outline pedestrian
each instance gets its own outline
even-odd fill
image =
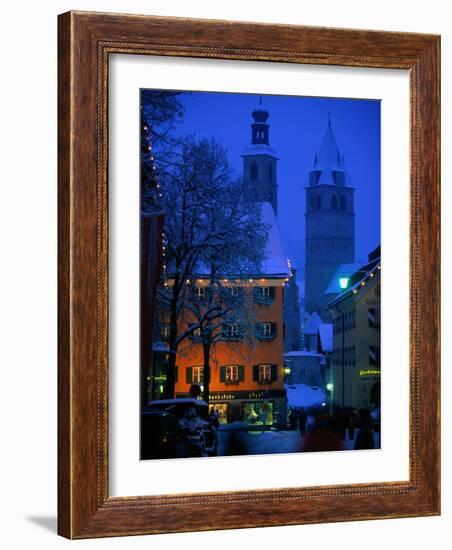
[[[333,418],[326,414],[321,412],[316,414],[313,428],[307,435],[302,445],[300,450],[304,452],[332,451],[343,450],[343,444]]]
[[[359,411],[360,419],[360,425],[358,433],[355,441],[354,450],[370,449],[374,449],[374,433],[372,427],[372,418],[368,409],[362,409]]]
[[[357,424],[356,411],[352,411],[349,417],[348,426],[349,436],[350,440],[354,440],[355,434],[355,429],[357,426]]]
[[[301,436],[304,436],[306,432],[306,426],[308,417],[304,408],[305,407],[301,407],[299,412],[299,416],[298,419],[300,432]]]
[[[341,438],[341,440],[345,441],[346,439],[346,430],[348,422],[348,419],[346,411],[344,409],[340,409],[337,413],[336,418],[337,425]]]
[[[297,426],[297,419],[296,414],[293,408],[290,408],[289,410],[289,414],[288,416],[290,428],[292,430],[296,430]]]
[[[225,456],[233,456],[248,455],[248,449],[246,441],[245,431],[238,427],[227,431],[229,436],[226,441],[225,448],[224,452]]]

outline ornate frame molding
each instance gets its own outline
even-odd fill
[[[440,156],[439,137],[439,36],[230,22],[81,12],[69,12],[59,17],[59,404],[59,534],[73,538],[248,527],[439,514],[439,390],[439,206]],[[152,497],[108,497],[108,60],[110,54],[123,54],[179,56],[404,69],[410,70],[411,144],[410,297],[410,480],[403,482],[156,496]],[[222,503],[221,511],[211,505]],[[261,42],[269,49],[260,49]]]

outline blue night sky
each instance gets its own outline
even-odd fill
[[[330,111],[332,128],[355,190],[355,205],[356,261],[365,261],[369,252],[380,243],[380,100],[345,99],[263,95],[262,107],[269,112],[269,143],[279,157],[277,177],[278,185],[278,222],[285,252],[299,272],[298,278],[304,279],[305,193],[309,171],[313,165],[315,151],[319,148],[326,130]],[[241,152],[251,143],[251,113],[259,105],[259,96],[254,94],[192,92],[178,96],[185,108],[184,117],[175,130],[178,135],[195,134],[197,138],[212,137],[221,142],[228,152],[230,163],[238,173],[242,172]]]

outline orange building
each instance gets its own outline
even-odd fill
[[[217,413],[221,422],[231,422],[235,420],[242,420],[255,425],[270,425],[279,420],[285,423],[287,411],[286,393],[284,387],[284,344],[283,291],[289,275],[287,260],[282,250],[273,209],[269,203],[262,203],[262,215],[269,228],[265,258],[260,275],[244,279],[222,280],[223,291],[233,292],[248,310],[246,330],[240,321],[223,321],[221,336],[212,347],[210,361],[209,403]],[[175,397],[187,397],[192,384],[204,385],[203,358],[203,346],[195,331],[177,351],[177,377]],[[202,297],[209,284],[207,279],[200,277],[193,284],[197,295]],[[186,328],[182,323],[179,330]]]

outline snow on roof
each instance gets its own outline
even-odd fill
[[[324,323],[318,314],[314,311],[311,315],[302,332],[305,334],[317,334],[319,325],[324,324]]]
[[[345,177],[343,185],[350,185],[350,179],[345,167],[343,154],[341,155],[336,139],[332,130],[331,120],[329,117],[328,125],[321,144],[318,155],[316,153],[312,172],[320,172],[316,185],[337,185],[333,172],[343,172]]]
[[[362,290],[363,293],[367,293],[369,289],[369,285],[365,286],[365,282],[370,276],[374,277],[375,274],[378,274],[378,277],[373,279],[375,283],[379,278],[379,272],[381,267],[381,263],[379,259],[371,263],[366,265],[362,271],[362,276],[358,277],[353,284],[339,294],[328,303],[327,309],[329,309],[346,298],[358,292],[358,290]],[[367,270],[368,265],[372,265],[371,269]],[[359,272],[355,272],[355,274],[360,274]]]
[[[295,384],[293,385],[286,385],[288,405],[291,407],[307,407],[320,406],[325,400],[325,393],[319,388],[315,389],[305,384]]]
[[[278,159],[277,155],[273,148],[268,145],[264,144],[251,144],[244,149],[241,155],[243,157],[247,156],[262,155],[267,155]]]
[[[324,294],[332,294],[336,295],[342,292],[339,282],[339,278],[342,276],[349,277],[361,267],[361,263],[356,263],[343,264],[338,267],[335,273],[327,287],[324,292]]]
[[[261,210],[261,223],[268,227],[264,256],[259,273],[252,273],[246,274],[247,277],[258,278],[265,276],[277,278],[286,278],[290,277],[290,271],[287,257],[284,253],[282,245],[276,218],[272,205],[268,202],[259,203]],[[208,267],[202,262],[198,262],[196,272],[196,277],[203,277],[209,273]],[[223,274],[233,277],[237,274],[231,273],[225,273]]]
[[[168,344],[164,342],[159,341],[155,341],[157,342],[154,342],[152,347],[154,352],[167,352],[169,348]]]
[[[289,277],[290,274],[287,261],[287,257],[284,253],[277,224],[276,217],[273,208],[269,202],[263,202],[261,205],[261,213],[262,223],[263,223],[269,226],[268,235],[265,252],[265,258],[262,263],[262,274],[285,277]]]
[[[322,325],[319,325],[318,329],[321,347],[324,352],[332,352],[333,348],[333,325],[330,323],[326,323]]]

